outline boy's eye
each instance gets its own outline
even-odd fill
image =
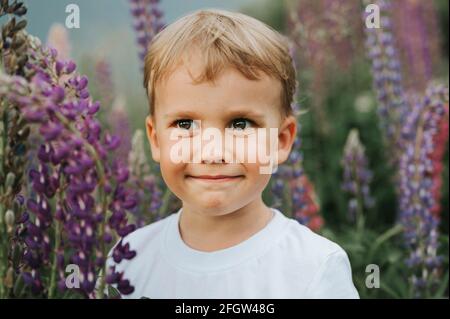
[[[248,128],[252,126],[253,125],[253,121],[243,118],[239,118],[232,121],[231,128],[238,130],[243,130]]]
[[[239,119],[234,119],[231,123],[231,127],[233,130],[237,130],[239,131],[247,129],[254,126],[254,122],[248,119],[244,118],[237,118]],[[198,128],[198,124],[196,121],[189,119],[179,119],[181,120],[177,120],[173,123],[177,126],[175,127],[185,130],[190,130]]]
[[[193,125],[193,124],[197,124],[192,120],[188,119],[179,119],[181,120],[176,120],[175,123],[177,127],[185,130],[190,130]]]

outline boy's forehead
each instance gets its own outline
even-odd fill
[[[180,64],[158,83],[155,88],[155,95],[158,105],[164,106],[165,109],[179,105],[180,103],[186,107],[202,104],[221,103],[225,106],[236,105],[256,107],[267,104],[273,107],[280,107],[280,96],[282,87],[280,81],[268,76],[264,73],[260,71],[258,80],[252,80],[247,78],[235,68],[230,66],[222,69],[215,77],[213,81],[204,81],[200,83],[195,83],[194,79],[198,77],[203,71],[202,66],[193,59],[191,66],[184,63]]]

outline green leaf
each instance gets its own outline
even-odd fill
[[[16,24],[13,28],[12,32],[17,32],[25,28],[27,24],[27,21],[26,20],[22,20]]]
[[[121,299],[121,295],[119,291],[114,287],[112,285],[108,285],[108,298],[111,299]]]
[[[67,289],[63,296],[62,295],[62,299],[82,299],[82,295],[75,289]]]
[[[395,225],[395,226],[389,229],[377,238],[373,244],[370,248],[369,253],[369,260],[372,260],[376,252],[383,243],[387,241],[391,238],[394,237],[399,234],[403,231],[403,229],[401,225]]]
[[[393,290],[389,285],[384,282],[381,282],[380,287],[380,289],[387,293],[387,294],[393,298],[400,299],[401,297],[398,293]]]
[[[440,298],[445,297],[444,295],[448,287],[449,279],[449,271],[447,270],[445,275],[442,279],[442,281],[439,287],[433,297],[436,298]]]
[[[394,286],[395,286],[401,298],[411,298],[410,293],[410,283],[408,279],[403,275],[407,273],[406,267],[404,263],[402,263],[400,267],[398,263],[396,264],[392,264],[388,276],[385,276],[385,282],[387,277],[388,278],[389,278],[388,282]]]
[[[397,250],[392,250],[388,252],[387,259],[389,263],[393,264],[399,262],[400,258],[401,260],[402,254]]]
[[[450,239],[447,233],[447,235],[446,235],[444,234],[440,236],[440,240],[443,244],[448,246],[449,244],[449,239]]]
[[[360,243],[356,242],[357,243],[349,244],[344,244],[345,250],[349,251],[349,253],[360,253],[365,251],[365,250],[364,246]]]
[[[24,293],[26,286],[24,281],[22,275],[20,275],[16,277],[15,283],[13,289],[14,298],[25,298]]]

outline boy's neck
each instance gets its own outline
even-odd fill
[[[273,213],[270,208],[265,205],[261,198],[251,202],[247,205],[231,213],[220,216],[206,216],[192,209],[188,205],[183,205],[181,216],[180,215],[179,229],[181,237],[188,246],[196,250],[208,252],[224,249],[234,246],[244,241],[265,227],[271,220]]]

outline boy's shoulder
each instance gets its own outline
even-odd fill
[[[284,238],[279,244],[289,251],[292,257],[302,263],[306,262],[318,266],[327,261],[330,257],[337,256],[346,256],[346,252],[336,243],[313,231],[306,226],[291,218],[289,218],[289,223]]]
[[[336,243],[314,232],[305,226],[291,219],[291,226],[286,233],[285,239],[280,244],[284,246],[283,248],[290,253],[289,258],[290,262],[288,267],[293,270],[294,275],[308,274],[309,281],[307,285],[305,294],[309,298],[319,298],[317,299],[330,298],[338,299],[347,298],[359,298],[359,295],[352,281],[352,276],[351,265],[347,253]]]
[[[164,230],[166,226],[172,219],[176,217],[177,212],[176,212],[169,215],[147,225],[143,227],[137,229],[133,232],[129,234],[123,239],[124,243],[129,243],[131,249],[140,251],[141,250],[155,242],[155,243],[160,240]]]
[[[142,267],[142,265],[146,265],[150,260],[157,260],[161,250],[161,244],[163,240],[166,226],[173,218],[176,218],[176,213],[172,213],[172,214],[138,229],[129,234],[116,242],[114,246],[109,251],[107,261],[108,266],[115,266],[118,271],[131,270]],[[124,259],[121,262],[117,263],[113,260],[113,252],[115,248],[121,241],[123,245],[129,244],[129,249],[136,252],[135,257],[130,260]]]

